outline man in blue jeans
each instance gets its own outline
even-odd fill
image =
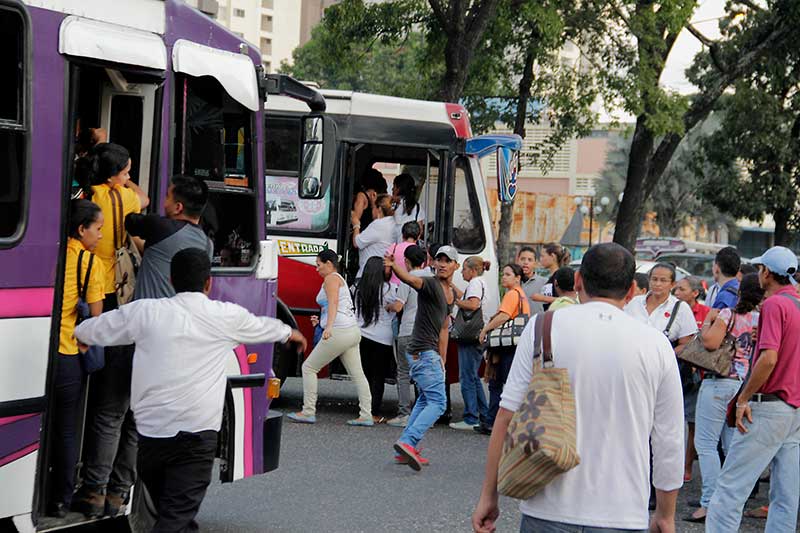
[[[800,363],[800,302],[793,277],[798,268],[797,257],[786,247],[773,247],[760,257],[750,260],[759,268],[759,281],[766,294],[759,320],[758,337],[751,374],[736,401],[736,431],[708,510],[705,529],[709,533],[737,531],[740,525],[743,507],[761,472],[771,463],[770,502],[765,532],[772,533],[795,531],[800,493]]]
[[[420,392],[405,429],[399,440],[393,446],[401,461],[418,471],[429,462],[417,452],[417,445],[427,431],[446,410],[445,376],[444,371],[448,339],[448,317],[455,298],[452,283],[453,274],[459,268],[457,251],[452,246],[441,246],[434,257],[435,277],[415,277],[396,264],[392,255],[385,257],[385,266],[391,268],[401,281],[418,292],[418,306],[412,334],[406,353],[409,363],[411,376]]]

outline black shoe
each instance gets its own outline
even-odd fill
[[[67,510],[66,506],[62,503],[56,503],[48,506],[47,513],[48,516],[59,518],[65,518],[67,515]]]
[[[79,490],[73,498],[71,507],[73,511],[79,512],[83,514],[88,518],[98,518],[103,516],[105,508],[105,495],[99,492],[89,490],[85,491]]]
[[[707,520],[705,515],[701,517],[697,518],[691,515],[684,517],[683,521],[687,522],[696,523],[703,523]]]
[[[127,503],[128,498],[126,494],[116,494],[110,493],[106,495],[104,513],[105,516],[113,517],[117,517]]]
[[[492,431],[491,427],[488,426],[482,423],[479,424],[473,427],[473,430],[478,433],[485,435],[491,435]]]

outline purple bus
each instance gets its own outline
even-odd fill
[[[132,160],[132,178],[151,198],[151,212],[159,212],[172,174],[193,175],[208,182],[211,202],[205,220],[214,245],[213,298],[235,302],[260,315],[276,316],[277,250],[265,236],[263,174],[263,107],[266,91],[259,50],[179,0],[0,0],[0,111],[0,371],[0,530],[43,531],[85,522],[83,516],[71,512],[65,520],[42,516],[48,484],[48,459],[59,444],[50,437],[53,366],[58,348],[59,322],[64,276],[67,206],[75,187],[72,179],[76,133],[87,128],[105,128],[111,141],[129,148]],[[278,466],[281,414],[269,411],[273,345],[240,346],[228,360],[229,387],[218,451],[221,481],[230,481],[266,472]]]

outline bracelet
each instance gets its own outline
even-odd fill
[[[747,407],[749,406],[749,402],[744,404],[741,404],[737,402],[736,404],[737,408],[740,407]]]
[[[351,227],[353,227],[353,229],[360,229],[360,224],[355,224]]]

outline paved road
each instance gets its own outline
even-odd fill
[[[487,438],[437,426],[426,436],[423,445],[432,465],[417,474],[407,467],[392,464],[392,445],[400,431],[386,426],[371,428],[349,428],[343,423],[357,414],[355,392],[351,383],[321,380],[318,422],[310,427],[284,422],[281,464],[276,472],[228,485],[215,484],[210,489],[198,519],[203,530],[212,533],[290,532],[295,533],[324,532],[339,533],[394,531],[456,532],[469,531],[469,515],[480,491]],[[286,412],[299,408],[302,396],[300,379],[290,379],[283,388],[281,401],[275,407]],[[515,502],[505,498],[498,530],[502,532],[517,531],[519,515]],[[678,517],[691,512],[685,502],[699,497],[699,483],[695,481],[682,491]],[[763,531],[764,521],[746,520],[742,532]],[[702,532],[703,526],[678,521],[678,532]],[[461,413],[461,402],[457,387],[452,388],[455,413]],[[397,398],[393,388],[387,387],[386,403],[394,406]],[[766,495],[765,486],[760,499],[749,503],[748,508],[762,502]]]

